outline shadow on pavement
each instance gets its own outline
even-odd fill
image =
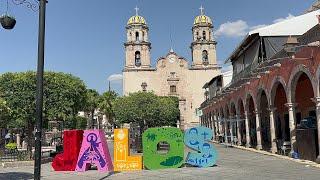
[[[119,172],[109,172],[107,176],[101,178],[98,180],[102,180],[106,179],[114,174],[121,173]]]
[[[3,180],[1,179],[6,180],[23,180],[32,179],[34,178],[33,174],[24,172],[7,172],[5,173],[0,173],[0,179]]]

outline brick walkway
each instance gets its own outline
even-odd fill
[[[112,174],[104,173],[98,173],[98,171],[88,171],[84,173],[68,172],[53,172],[49,163],[42,166],[42,179],[59,179],[57,180],[72,179],[76,180],[85,179],[117,179],[121,180],[132,179],[202,179],[241,179],[246,180],[250,179],[269,180],[288,179],[293,180],[297,179],[318,180],[320,177],[320,168],[316,168],[311,166],[298,163],[288,160],[266,155],[234,148],[226,148],[220,145],[215,145],[219,154],[218,162],[216,167],[202,168],[204,169],[187,167],[175,169],[160,170],[154,171],[145,170],[137,172],[124,172]],[[33,167],[27,167],[23,168],[14,168],[0,169],[0,179],[32,179]]]

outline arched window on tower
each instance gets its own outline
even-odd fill
[[[139,51],[136,51],[135,54],[135,65],[136,67],[140,67],[141,65],[141,55]]]
[[[206,40],[206,32],[204,30],[202,34],[203,36],[203,40]]]
[[[137,32],[135,33],[136,39],[136,41],[139,41],[139,32]]]
[[[205,50],[203,50],[202,55],[202,60],[204,65],[207,65],[208,63],[208,52]]]
[[[196,40],[199,40],[200,38],[198,30],[196,33]]]

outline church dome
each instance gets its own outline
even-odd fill
[[[194,25],[198,25],[202,24],[206,25],[210,24],[208,25],[212,25],[212,21],[211,18],[205,15],[200,15],[196,17],[194,21]]]
[[[199,25],[209,25],[211,26],[213,24],[211,18],[207,16],[204,13],[204,9],[202,5],[199,9],[200,9],[200,15],[195,18],[194,22],[194,26]]]
[[[127,23],[127,25],[131,25],[136,24],[141,25],[145,25],[147,24],[145,19],[144,18],[144,17],[137,15],[130,17]]]

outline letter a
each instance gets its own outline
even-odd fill
[[[97,167],[100,172],[113,171],[113,166],[111,158],[103,130],[85,130],[84,133],[81,149],[78,158],[76,169],[76,171],[81,172],[88,170],[89,167],[91,163],[94,163]]]

